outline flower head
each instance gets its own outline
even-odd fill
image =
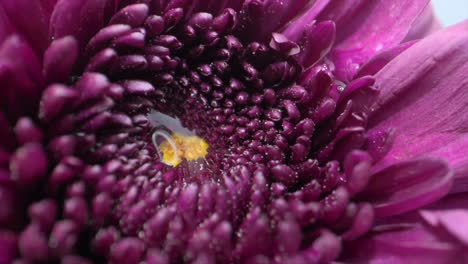
[[[0,77],[3,86],[0,90],[0,194],[3,205],[0,209],[0,263],[129,263],[322,263],[363,257],[349,254],[350,244],[364,245],[377,223],[386,223],[438,200],[450,192],[454,175],[461,179],[466,163],[458,143],[448,148],[442,147],[449,142],[464,142],[463,118],[453,116],[464,104],[463,96],[439,115],[433,114],[458,93],[463,94],[463,85],[455,83],[466,73],[466,23],[437,33],[417,43],[403,41],[427,33],[434,25],[424,1],[349,1],[267,0],[181,1],[35,0],[3,0],[0,5]],[[445,214],[426,210],[421,216],[434,226],[441,224],[451,232]],[[434,44],[439,36],[451,38],[451,43],[435,51]],[[443,84],[449,86],[440,97],[436,98]],[[426,103],[433,98],[436,103],[429,111]],[[459,51],[463,56],[455,58],[454,51]]]

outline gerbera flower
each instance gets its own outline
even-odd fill
[[[437,261],[452,261],[467,240],[452,220],[467,218],[461,205],[441,199],[448,193],[464,192],[466,130],[464,113],[467,64],[467,22],[436,33],[420,41],[409,41],[426,35],[436,27],[426,1],[402,0],[386,1],[230,0],[219,1],[159,0],[134,1],[128,0],[2,0],[0,7],[0,197],[0,263],[328,263],[332,261],[420,261],[420,254],[438,250],[431,247],[415,252],[392,241],[415,233],[414,242],[431,236],[433,244],[451,247]],[[445,237],[435,232],[443,228]]]

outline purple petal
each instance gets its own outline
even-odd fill
[[[336,34],[335,24],[331,21],[327,21],[314,25],[306,27],[303,38],[298,41],[303,50],[298,56],[300,62],[302,66],[306,68],[312,65],[316,62],[323,58],[329,52],[333,45],[335,40],[335,32]]]
[[[123,87],[126,89],[129,94],[139,94],[144,95],[149,93],[155,90],[154,86],[149,83],[144,81],[132,80],[128,80],[123,83]]]
[[[29,143],[24,145],[16,151],[10,162],[11,177],[16,181],[22,186],[34,185],[41,181],[45,175],[47,170],[47,158],[46,153],[43,148],[39,143]]]
[[[410,41],[391,48],[387,50],[383,51],[379,53],[373,57],[365,64],[360,68],[355,78],[357,78],[368,75],[373,75],[380,71],[381,69],[396,57],[406,50],[417,42],[413,41]]]
[[[41,53],[46,47],[48,43],[47,14],[39,0],[4,0],[1,2],[10,20],[19,31],[33,46],[36,52]]]
[[[433,226],[440,226],[444,228],[447,233],[448,233],[460,242],[466,246],[468,246],[468,210],[458,209],[451,210],[429,211],[430,210],[421,211],[421,215],[426,222]]]
[[[457,194],[451,194],[438,201],[427,206],[423,210],[417,211],[412,211],[402,215],[385,219],[382,223],[389,224],[399,224],[403,223],[424,224],[432,234],[440,240],[461,245],[468,246],[468,226],[466,226],[468,214],[468,193],[461,193]]]
[[[49,32],[51,39],[61,38],[68,35],[77,36],[79,31],[80,11],[86,1],[87,0],[59,0],[55,7],[51,16]]]
[[[374,212],[372,206],[369,204],[364,204],[360,206],[360,207],[350,228],[342,235],[343,239],[348,240],[353,240],[362,235],[363,235],[370,230],[374,223]]]
[[[422,13],[413,24],[411,29],[406,37],[404,41],[408,41],[422,38],[442,28],[433,11],[432,4],[428,4]]]
[[[22,114],[33,112],[37,105],[42,87],[43,81],[39,59],[28,43],[24,39],[17,35],[13,35],[3,42],[0,48],[0,83],[2,83],[2,89],[0,89],[0,107],[4,109],[9,118],[15,118]]]
[[[0,51],[0,57],[2,61],[6,61],[12,65],[16,70],[21,72],[21,75],[25,75],[26,78],[29,78],[39,86],[43,83],[42,80],[42,76],[40,59],[34,52],[30,44],[18,35],[12,35],[6,40],[2,43]],[[19,72],[16,72],[16,74],[20,74]]]
[[[62,85],[56,84],[50,86],[44,91],[39,109],[39,118],[40,118],[47,122],[51,121],[55,118],[59,116],[62,111],[70,110],[72,104],[77,99],[79,95],[77,91]]]
[[[352,78],[360,67],[378,52],[391,47],[401,42],[405,37],[410,29],[412,24],[427,5],[428,0],[403,0],[393,1],[382,0],[378,1],[358,1],[362,3],[357,7],[353,7],[345,13],[341,13],[347,5],[343,5],[334,9],[340,15],[339,20],[334,19],[337,24],[337,45],[332,54],[332,58],[335,63],[336,69],[336,74],[344,80],[348,80]],[[327,19],[336,13],[327,13],[326,9],[322,15]]]
[[[37,127],[33,120],[30,120],[32,119],[26,117],[22,117],[22,118],[18,120],[14,128],[16,136],[17,139],[19,144],[22,145],[29,143],[36,142],[41,142],[43,138],[43,133],[41,129]]]
[[[24,229],[18,239],[18,247],[24,259],[33,262],[45,262],[49,256],[48,243],[46,235],[40,230],[40,226],[37,224],[30,224]]]
[[[101,29],[105,26],[106,19],[105,15],[109,12],[108,8],[112,8],[112,1],[106,0],[87,0],[83,6],[79,14],[80,16],[80,28],[82,29],[80,33],[80,43],[86,42]]]
[[[90,51],[97,51],[103,48],[105,48],[105,46],[109,44],[109,42],[116,38],[125,34],[130,33],[131,29],[131,27],[127,25],[118,24],[116,25],[111,25],[107,27],[103,28],[89,41],[87,45],[87,49]]]
[[[379,218],[404,213],[428,204],[441,198],[450,190],[452,182],[453,173],[446,163],[441,160],[428,158],[404,162],[389,167],[373,175],[367,187],[359,197],[363,198],[373,204],[376,216]]]
[[[76,41],[73,37],[68,36],[57,40],[53,41],[46,51],[44,58],[44,69],[43,69],[46,80],[48,83],[55,82],[60,82],[64,83],[68,80],[69,76],[72,71],[78,56],[78,45]]]
[[[114,15],[111,19],[109,23],[112,24],[127,24],[133,27],[137,27],[142,25],[148,15],[149,10],[147,5],[143,4],[134,4],[126,7],[121,10]]]
[[[382,226],[375,228],[375,232],[371,233],[365,238],[359,240],[351,241],[344,246],[345,250],[342,260],[347,263],[393,264],[414,264],[425,263],[438,264],[461,263],[466,263],[468,255],[466,254],[465,249],[454,244],[441,241],[427,229],[420,225],[413,225],[409,226],[401,225],[400,227]]]
[[[106,4],[110,1],[104,0],[59,0],[54,9],[49,26],[50,28],[50,38],[53,39],[60,38],[69,35],[74,36],[80,45],[84,45],[90,38],[104,26],[105,13],[106,9],[105,10]]]
[[[69,35],[74,36],[78,41],[80,45],[84,45],[90,38],[104,26],[104,22],[106,11],[106,4],[111,1],[105,0],[59,0],[54,9],[49,26],[50,28],[50,35],[51,39],[60,38]]]
[[[75,85],[76,90],[80,91],[80,95],[79,102],[86,102],[93,99],[99,98],[108,88],[110,84],[108,79],[106,76],[99,73],[92,73],[88,72],[83,75]]]
[[[320,252],[320,259],[319,263],[329,263],[337,257],[340,253],[342,249],[342,246],[340,242],[339,238],[332,233],[326,230],[321,230],[319,237],[316,239],[311,247],[317,251],[315,252]]]
[[[450,28],[437,32],[416,44],[404,52],[380,71],[376,76],[376,85],[380,87],[381,95],[374,106],[375,110],[370,122],[370,133],[395,129],[394,142],[390,151],[377,165],[381,168],[405,160],[421,156],[437,156],[446,159],[455,170],[456,176],[460,178],[468,175],[468,161],[465,150],[468,146],[468,140],[467,131],[468,115],[464,114],[468,105],[468,80],[466,76],[468,69],[468,21]]]
[[[112,246],[110,254],[110,258],[116,263],[122,263],[135,264],[139,263],[141,259],[144,252],[144,245],[142,241],[136,238],[124,238],[119,241]]]
[[[282,32],[287,38],[296,41],[300,39],[304,32],[307,27],[314,23],[317,16],[330,4],[330,0],[317,0],[309,7],[307,11],[285,26]],[[347,3],[354,4],[354,1],[349,1],[344,2],[344,6]]]
[[[272,33],[272,38],[269,45],[273,49],[281,52],[284,54],[291,55],[295,55],[299,53],[300,52],[300,48],[296,43],[292,42],[283,35],[278,33]]]

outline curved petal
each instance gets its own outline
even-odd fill
[[[304,68],[308,68],[309,67],[327,55],[334,43],[336,31],[334,21],[326,21],[320,23],[316,25],[312,25],[305,28],[303,37],[300,40],[298,44],[302,49],[301,53],[299,53],[297,57],[299,61]]]
[[[466,110],[468,106],[468,79],[466,75],[468,71],[468,20],[455,26],[433,34],[414,45],[404,52],[385,67],[375,76],[376,82],[381,91],[370,120],[370,133],[376,133],[382,131],[395,130],[392,149],[387,154],[376,166],[382,168],[401,161],[421,156],[435,156],[446,159],[454,168],[457,177],[468,176],[468,157],[465,152],[468,147],[468,117]]]
[[[330,4],[330,0],[316,0],[307,10],[307,11],[300,15],[295,19],[283,27],[282,31],[282,35],[283,33],[289,40],[296,41],[300,39],[304,32],[310,25],[315,23],[315,20],[320,13]],[[354,1],[347,1],[343,3],[348,3],[352,6]]]
[[[21,37],[17,35],[12,35],[1,44],[0,49],[0,83],[2,84],[0,88],[0,109],[4,111],[6,115],[12,123],[19,115],[33,113],[38,104],[40,94],[44,81],[42,75],[42,68],[38,57],[29,44]]]
[[[420,212],[423,219],[430,225],[434,227],[440,227],[444,229],[444,231],[465,246],[468,246],[468,210],[458,209],[453,209],[451,210],[443,210],[433,211],[425,210]]]
[[[428,204],[437,200],[444,196],[450,189],[452,182],[453,173],[446,163],[441,160],[428,158],[403,162],[389,167],[373,175],[366,189],[358,197],[373,204],[375,211],[376,217],[380,218],[399,214],[413,210]]]
[[[468,194],[456,194],[444,198],[426,207],[421,211],[413,211],[403,215],[386,219],[367,236],[359,240],[350,242],[345,246],[346,251],[343,260],[353,263],[445,263],[465,263],[468,259],[467,249],[468,243]]]
[[[420,222],[425,219],[421,219],[421,211],[425,210],[428,211],[443,211],[460,210],[468,211],[468,193],[457,193],[455,194],[450,194],[441,199],[418,210],[410,211],[410,212],[393,217],[387,218],[379,222],[382,224],[412,223]]]
[[[460,264],[465,263],[468,259],[468,255],[465,248],[459,245],[439,240],[430,230],[418,224],[407,226],[401,226],[398,228],[392,228],[388,226],[379,227],[373,232],[363,239],[352,241],[345,244],[345,251],[342,260],[346,263],[392,264],[418,264],[422,263],[441,264]]]
[[[361,67],[355,77],[357,78],[368,75],[374,75],[378,72],[387,64],[404,51],[416,43],[416,41],[409,41],[386,50],[379,53],[373,57],[365,64]]]
[[[459,193],[457,194],[452,194],[421,210],[417,216],[418,221],[424,221],[427,226],[431,227],[433,232],[443,239],[448,239],[468,247],[468,193]],[[412,216],[414,220],[416,217]]]
[[[59,0],[56,5],[52,13],[49,28],[50,39],[55,39],[63,37],[70,35],[76,36],[78,35],[80,19],[80,11],[87,0]]]
[[[50,26],[50,38],[53,39],[61,38],[69,35],[75,37],[82,46],[96,33],[104,26],[106,18],[106,7],[110,8],[109,0],[58,0],[51,17]]]
[[[408,41],[422,38],[442,28],[442,27],[439,21],[435,16],[433,9],[432,4],[429,4],[418,18],[413,24],[404,41]]]
[[[48,20],[48,15],[42,4],[39,0],[3,0],[1,2],[10,20],[16,28],[30,43],[34,49],[39,55],[46,48],[48,43],[47,34],[48,30],[47,26]]]
[[[397,0],[393,1],[383,0],[378,1],[363,1],[358,8],[354,8],[351,14],[345,13],[339,21],[335,20],[337,24],[337,45],[331,56],[336,66],[336,74],[344,80],[350,80],[355,74],[358,69],[373,56],[380,51],[390,48],[399,43],[405,38],[413,23],[424,9],[429,1],[425,0]],[[331,19],[328,17],[336,13],[331,13],[324,18]],[[327,10],[319,18],[325,14]]]
[[[79,23],[81,30],[80,34],[79,39],[82,43],[86,42],[95,34],[101,29],[105,26],[106,20],[106,13],[112,11],[106,10],[109,8],[108,3],[113,1],[107,0],[87,0],[83,6],[79,15],[80,17]]]
[[[76,41],[73,37],[65,37],[58,39],[54,40],[45,52],[44,59],[43,73],[47,83],[57,82],[61,82],[66,83],[67,79],[72,71],[78,56],[78,45]]]

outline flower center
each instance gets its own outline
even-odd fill
[[[153,141],[158,149],[158,153],[162,162],[166,164],[171,166],[176,167],[184,160],[191,161],[195,161],[204,158],[207,154],[207,150],[209,146],[207,142],[201,138],[197,136],[189,136],[181,134],[173,133],[172,135],[168,135],[161,131],[156,131],[153,135]],[[163,136],[166,140],[159,144],[157,140],[158,136]]]
[[[191,162],[199,162],[207,156],[209,144],[206,141],[181,125],[180,120],[169,116],[159,112],[153,112],[151,115],[157,126],[155,131],[152,136],[152,141],[156,148],[160,161],[169,166],[176,167],[184,161]]]

